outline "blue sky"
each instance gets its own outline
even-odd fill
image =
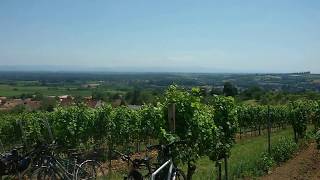
[[[320,73],[320,1],[316,0],[235,0],[225,1],[203,0],[164,0],[158,1],[146,0],[14,0],[0,0],[0,66],[14,65],[47,66],[78,68],[82,69],[89,68],[135,69],[149,71],[187,71],[200,72],[204,71],[213,72],[223,71],[228,72],[277,72],[310,71]]]

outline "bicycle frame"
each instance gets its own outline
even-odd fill
[[[75,179],[76,168],[77,164],[76,163],[76,159],[73,165],[72,173],[71,173],[67,170],[65,168],[57,159],[56,161],[57,163],[59,168],[62,170],[66,177],[71,180],[71,179]],[[70,178],[71,177],[73,178]]]
[[[171,178],[174,165],[172,159],[171,159],[166,162],[159,168],[153,173],[152,172],[151,180],[155,180],[156,176],[157,175],[165,168],[169,166],[168,177],[167,175],[167,180],[171,180],[169,179]]]
[[[57,159],[52,157],[52,159],[54,163],[54,166],[52,163],[51,166],[53,165],[54,167],[55,168],[62,173],[64,174],[60,174],[64,177],[62,178],[68,178],[66,179],[71,180],[76,179],[76,171],[79,166],[76,162],[76,159],[72,165],[73,167],[72,172],[69,172]]]

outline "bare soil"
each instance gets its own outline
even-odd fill
[[[316,149],[316,145],[315,144],[311,144],[311,145],[307,147],[303,150],[298,153],[294,158],[283,164],[279,167],[277,167],[268,175],[261,178],[259,179],[264,180],[320,180],[320,151]]]

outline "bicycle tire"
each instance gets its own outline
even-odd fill
[[[94,180],[98,178],[100,176],[104,177],[104,172],[101,164],[98,162],[94,160],[87,160],[80,164],[76,171],[76,179],[79,180]]]
[[[171,180],[186,180],[187,179],[183,171],[179,169],[176,169],[174,173],[172,175]]]

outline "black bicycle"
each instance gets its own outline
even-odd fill
[[[146,157],[142,159],[133,159],[129,156],[121,153],[117,151],[113,151],[120,155],[122,160],[127,162],[131,164],[131,168],[128,174],[123,180],[142,180],[146,179],[157,180],[185,180],[186,177],[183,171],[179,169],[173,161],[172,152],[173,147],[178,144],[185,143],[185,141],[179,141],[164,145],[155,145],[147,147],[147,151],[158,150],[158,163],[151,163],[151,157]],[[142,167],[147,168],[147,172],[144,176],[140,172]]]
[[[27,152],[26,151],[24,146],[17,147],[11,150],[10,152],[3,154],[0,155],[0,178],[4,176],[5,176],[10,179],[21,179],[26,175],[32,163],[40,159],[40,155],[43,147],[37,144],[31,151]]]
[[[118,151],[114,150],[114,152],[120,156],[122,161],[124,161],[130,164],[130,169],[128,174],[125,178],[124,176],[124,180],[141,180],[146,179],[151,176],[152,172],[151,159],[152,158],[146,157],[142,159],[131,159],[131,157]],[[141,169],[142,168],[146,168],[147,170],[147,174],[143,175],[139,172]]]
[[[103,171],[102,166],[98,161],[91,159],[86,159],[82,157],[82,153],[75,152],[74,150],[70,150],[62,155],[56,154],[54,151],[57,147],[47,146],[47,149],[44,151],[42,153],[41,159],[34,165],[30,179],[35,179],[39,180],[46,179],[52,180],[55,179],[78,180],[95,180],[99,175],[103,176],[104,175]]]
[[[18,151],[26,149],[23,146],[15,148],[9,152],[1,155],[0,158],[0,180],[3,176],[8,179],[25,179],[25,178],[33,180],[52,180],[56,179],[77,180],[95,180],[99,175],[104,176],[103,170],[101,164],[97,161],[93,159],[89,159],[83,158],[81,153],[73,152],[75,151],[66,153],[68,157],[62,157],[54,151],[59,147],[55,143],[49,144],[42,143],[38,143],[32,150],[26,153],[21,153]]]

